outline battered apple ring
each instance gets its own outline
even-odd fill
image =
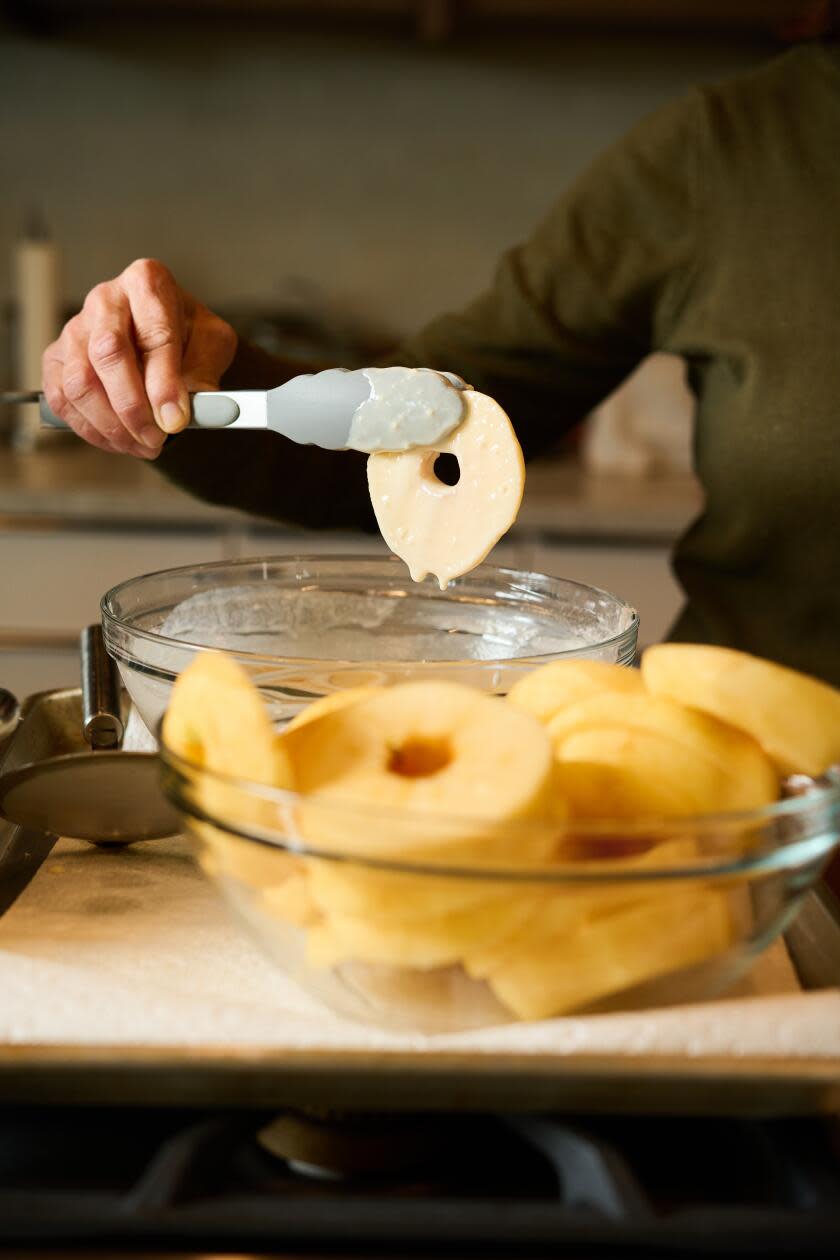
[[[521,502],[525,483],[524,459],[511,422],[500,406],[490,397],[472,391],[464,394],[464,419],[453,433],[433,448],[418,448],[403,452],[373,454],[368,461],[368,486],[378,525],[386,544],[407,564],[413,581],[421,581],[431,572],[442,587],[477,566],[515,521]],[[440,454],[451,454],[457,458],[461,476],[455,485],[447,485],[435,475],[435,462]]]

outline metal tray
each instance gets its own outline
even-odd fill
[[[97,626],[86,630],[83,641],[83,688],[65,689],[37,694],[24,704],[19,722],[0,759],[0,813],[34,832],[76,836],[98,845],[115,846],[168,836],[181,830],[179,814],[163,795],[157,758],[148,752],[125,750],[121,746],[126,720],[126,699],[106,665],[99,665],[97,657],[108,662]],[[0,909],[6,906],[0,890]]]
[[[694,1060],[665,1056],[512,1054],[495,1055],[443,1052],[309,1052],[130,1047],[0,1044],[0,1103],[152,1105],[313,1108],[346,1111],[525,1111],[696,1114],[780,1115],[840,1112],[840,1044],[836,1058],[773,1059],[744,1057]],[[827,887],[810,892],[785,939],[803,989],[834,987],[840,982],[840,904]],[[80,691],[70,689],[33,697],[25,711],[39,710],[31,738],[43,757],[69,750],[79,736]]]
[[[81,687],[50,690],[30,696],[21,706],[21,720],[16,732],[4,749],[0,749],[0,762],[5,770],[14,770],[21,766],[54,757],[90,751],[83,732],[83,705]],[[123,692],[120,697],[122,721],[127,722],[130,703]]]

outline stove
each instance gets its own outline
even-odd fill
[[[432,1115],[361,1116],[151,1108],[9,1108],[0,1115],[0,1257],[26,1257],[209,1256],[341,1257],[496,1257],[519,1260],[531,1257],[840,1256],[840,1123],[832,1118],[774,1119],[512,1115]]]

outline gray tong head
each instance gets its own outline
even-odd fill
[[[391,419],[386,396],[399,368],[349,370],[337,368],[295,377],[278,387],[267,391],[255,390],[204,392],[191,395],[191,428],[212,429],[262,429],[275,432],[297,443],[335,450],[351,449],[367,453],[404,450],[437,443],[449,435],[462,421],[464,381],[452,374],[423,369],[423,397],[412,398],[396,424]],[[50,409],[42,394],[0,394],[1,401],[13,403],[39,403],[42,422],[49,427],[67,427]]]

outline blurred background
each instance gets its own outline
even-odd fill
[[[0,210],[0,374],[3,388],[36,387],[38,342],[78,308],[87,290],[140,256],[157,256],[201,299],[265,347],[298,356],[362,364],[441,311],[462,305],[486,284],[499,252],[526,234],[591,158],[647,112],[696,84],[732,75],[777,53],[807,30],[813,6],[781,0],[382,0],[175,0],[157,5],[134,0],[8,0],[0,5],[0,127],[4,179]],[[96,612],[100,594],[120,578],[175,563],[283,550],[379,548],[378,539],[310,537],[189,500],[150,468],[92,451],[65,434],[40,438],[19,410],[0,414],[0,683],[22,692],[73,679],[75,633]],[[690,474],[691,405],[678,363],[656,357],[576,435],[533,469],[520,522],[493,558],[585,580],[621,593],[640,606],[644,642],[662,637],[680,602],[668,565],[669,545],[700,507],[699,493]]]

